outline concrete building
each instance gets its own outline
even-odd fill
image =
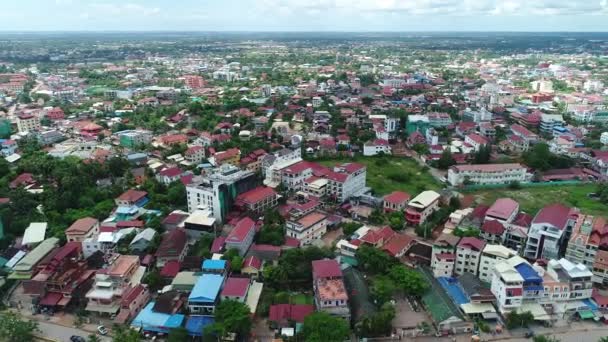
[[[564,241],[569,237],[577,217],[577,212],[574,210],[561,204],[554,204],[545,207],[539,211],[533,220],[530,228],[528,232],[528,238],[524,252],[524,257],[533,260],[540,258],[550,259],[554,259],[558,257]]]
[[[449,169],[447,178],[450,185],[457,186],[464,184],[466,179],[471,184],[479,185],[496,184],[508,184],[512,182],[526,182],[530,180],[531,176],[528,172],[526,167],[520,164],[476,164],[472,165],[457,165],[453,166]]]
[[[237,196],[235,204],[237,207],[244,211],[254,213],[262,213],[267,210],[276,207],[278,204],[279,195],[271,187],[258,187],[248,191]]]
[[[457,275],[461,275],[467,272],[476,275],[478,274],[480,258],[481,258],[481,254],[486,244],[484,241],[473,237],[463,237],[457,245],[456,254],[456,261],[454,270]]]
[[[481,255],[479,269],[479,279],[484,282],[491,283],[495,266],[498,263],[506,260],[512,257],[517,255],[517,252],[510,249],[501,245],[487,244],[483,250]]]
[[[343,318],[350,322],[350,316],[349,300],[345,285],[341,268],[337,261],[325,259],[323,260],[316,260],[312,262],[313,284],[313,289],[315,296],[315,305],[318,310],[323,311],[335,316]]]
[[[287,221],[286,226],[286,236],[289,237],[298,239],[302,245],[307,245],[311,244],[316,240],[321,239],[327,230],[327,217],[325,214],[318,212],[313,212],[300,218],[295,221]]]
[[[31,114],[25,114],[17,116],[17,126],[20,133],[37,131],[41,129],[41,123],[39,117]]]
[[[253,242],[254,237],[256,232],[255,227],[255,222],[251,219],[249,217],[245,217],[237,222],[235,226],[228,236],[225,241],[225,246],[226,250],[235,249],[239,251],[239,255],[244,256]]]
[[[437,192],[429,190],[430,191],[424,191],[408,202],[408,205],[406,211],[406,220],[409,224],[414,225],[418,225],[424,223],[429,216],[436,210],[439,208],[439,202],[440,196]]]
[[[434,242],[432,247],[431,266],[434,277],[452,277],[456,260],[456,247],[461,238],[451,234],[441,234]]]
[[[78,242],[82,242],[86,239],[98,234],[99,232],[100,225],[98,220],[90,217],[79,219],[72,224],[65,232],[67,242],[77,241]]]
[[[219,223],[224,222],[226,216],[231,209],[239,195],[255,188],[258,184],[256,176],[253,172],[240,170],[234,166],[224,165],[206,176],[196,179],[189,185],[186,188],[188,203],[188,211],[191,213],[198,209],[209,210],[212,217],[216,219]]]

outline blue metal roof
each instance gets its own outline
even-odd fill
[[[590,299],[584,299],[583,302],[589,309],[593,311],[597,311],[598,310],[598,306]]]
[[[208,259],[203,261],[202,265],[202,269],[221,270],[227,269],[226,268],[226,260],[214,260]]]
[[[132,321],[131,326],[137,328],[141,328],[146,331],[151,331],[155,332],[168,333],[169,330],[182,326],[185,316],[181,314],[175,314],[171,315],[163,313],[154,312],[152,309],[156,303],[152,301],[148,303],[144,309],[138,314],[136,318]]]
[[[209,316],[192,316],[187,319],[186,328],[190,336],[202,336],[203,331],[205,328],[207,326],[214,323],[214,318]]]
[[[223,275],[211,274],[203,274],[198,280],[190,294],[189,298],[189,302],[203,302],[208,303],[215,302],[223,285],[224,279]]]
[[[524,280],[524,282],[536,282],[534,283],[542,282],[542,279],[534,269],[529,264],[525,263],[522,262],[522,263],[516,266],[515,267],[515,268],[520,274]]]

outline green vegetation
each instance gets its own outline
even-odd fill
[[[229,334],[233,333],[239,336],[248,336],[252,326],[252,322],[249,307],[244,303],[231,300],[222,300],[215,310],[215,322],[205,328],[204,335],[209,336],[211,335],[221,337],[225,337]]]
[[[553,186],[549,185],[545,186],[530,188],[526,187],[518,190],[514,190],[506,188],[496,189],[489,189],[472,192],[482,204],[491,205],[496,199],[505,197],[512,198],[520,204],[521,210],[532,215],[545,206],[556,202],[575,207],[588,214],[597,215],[604,215],[608,210],[608,205],[599,200],[594,199],[589,197],[588,194],[597,192],[597,186],[594,184],[582,184],[578,185],[557,185]]]
[[[315,312],[305,318],[301,334],[300,332],[303,341],[312,342],[341,342],[347,340],[350,334],[350,330],[347,322],[339,317],[336,317],[324,312]]]
[[[39,332],[38,323],[30,320],[23,320],[19,314],[7,311],[0,315],[0,340],[5,341],[15,341],[28,342],[36,340],[35,333]]]
[[[381,337],[390,335],[392,328],[392,321],[395,317],[395,307],[390,303],[385,303],[379,311],[366,316],[354,325],[358,336],[367,337]]]
[[[520,313],[514,311],[507,314],[506,319],[506,324],[508,329],[512,329],[520,327],[528,327],[534,321],[534,317],[531,312],[528,311]]]
[[[426,170],[413,160],[399,157],[386,156],[378,157],[369,157],[357,156],[353,158],[320,160],[319,162],[326,166],[334,166],[341,163],[350,162],[355,162],[363,164],[367,166],[367,186],[371,187],[377,194],[384,195],[388,194],[394,191],[403,191],[415,195],[425,190],[439,190],[441,187],[432,176]]]
[[[305,290],[310,289],[310,284],[312,280],[312,261],[333,257],[333,253],[329,250],[316,247],[308,247],[306,248],[291,249],[284,252],[279,259],[277,266],[271,265],[264,268],[263,273],[266,285],[281,291],[285,290],[300,289]]]

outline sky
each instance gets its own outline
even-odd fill
[[[352,31],[550,31],[608,31],[608,0],[1,0],[0,5],[0,31]]]

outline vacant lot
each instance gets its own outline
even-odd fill
[[[599,201],[589,198],[588,194],[596,191],[596,185],[592,184],[583,184],[579,185],[552,186],[533,188],[523,188],[518,190],[506,189],[494,189],[477,191],[469,193],[476,196],[480,203],[491,204],[498,198],[507,197],[514,199],[520,204],[522,210],[533,215],[540,209],[548,204],[557,203],[579,208],[583,213],[597,215],[605,215],[608,210],[608,205],[604,204]]]
[[[400,157],[367,157],[360,156],[353,158],[333,159],[320,161],[320,163],[326,166],[332,166],[347,162],[355,162],[363,164],[367,166],[367,186],[372,188],[376,194],[385,195],[397,190],[406,192],[413,196],[425,190],[439,190],[441,187],[431,175],[413,160]]]

